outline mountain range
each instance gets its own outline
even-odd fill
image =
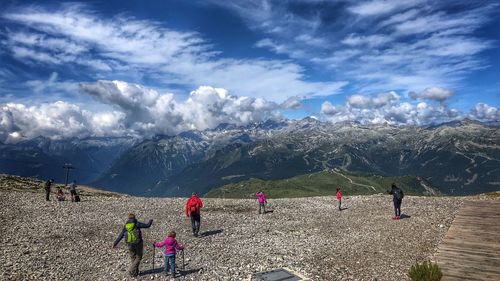
[[[463,195],[500,190],[500,126],[493,124],[485,124],[467,119],[431,126],[364,125],[355,122],[335,123],[321,122],[313,118],[306,118],[301,120],[273,120],[242,126],[223,124],[212,130],[184,132],[174,136],[156,136],[150,139],[141,140],[130,138],[98,138],[62,140],[52,140],[41,137],[12,144],[0,144],[0,172],[40,178],[55,178],[61,182],[64,177],[63,164],[69,162],[75,166],[71,178],[112,191],[145,196],[184,196],[194,191],[203,194],[217,187],[250,179],[277,180],[334,169],[347,172],[360,172],[368,175],[391,176],[417,176],[428,182],[444,194]]]

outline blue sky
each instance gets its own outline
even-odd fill
[[[1,136],[34,135],[73,136],[172,133],[187,129],[206,129],[223,122],[243,124],[273,117],[300,118],[311,115],[326,121],[336,122],[353,120],[362,122],[419,125],[469,117],[485,121],[498,121],[500,117],[499,45],[500,33],[500,5],[495,1],[428,1],[424,0],[312,1],[89,1],[84,3],[49,1],[7,1],[0,10],[0,101],[2,105]],[[61,131],[61,124],[68,129]]]

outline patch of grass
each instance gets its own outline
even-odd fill
[[[437,281],[441,280],[442,276],[442,274],[441,270],[437,264],[429,261],[424,261],[424,262],[420,264],[418,263],[412,266],[409,271],[408,275],[412,281]]]
[[[266,180],[254,178],[240,182],[228,184],[212,190],[205,195],[206,197],[233,198],[253,198],[256,191],[261,190],[270,198],[286,198],[335,195],[337,187],[340,187],[344,195],[363,195],[370,194],[385,193],[390,187],[393,182],[402,188],[406,195],[426,195],[427,190],[422,186],[423,180],[415,176],[387,177],[348,172],[337,170],[335,171],[325,171],[309,174],[302,175],[286,179],[276,180]],[[425,182],[428,187],[431,184]]]
[[[485,196],[492,199],[499,199],[500,197],[500,191],[496,192],[494,192],[486,193]]]

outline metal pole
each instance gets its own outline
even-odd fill
[[[65,186],[67,186],[68,182],[69,173],[69,169],[66,169],[66,173]]]
[[[71,163],[66,163],[63,165],[63,169],[67,170],[66,171],[65,187],[66,185],[67,187],[69,176],[69,171],[74,168]]]

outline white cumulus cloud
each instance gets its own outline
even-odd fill
[[[121,81],[99,81],[94,83],[82,83],[81,88],[83,92],[91,95],[125,113],[124,121],[126,126],[148,135],[155,134],[174,134],[182,131],[195,129],[202,130],[216,127],[222,123],[229,123],[239,125],[243,125],[253,122],[263,121],[275,115],[275,109],[279,108],[276,103],[260,98],[232,96],[226,89],[203,86],[191,92],[185,101],[177,101],[172,93],[160,93],[155,90],[138,85]]]
[[[302,107],[302,103],[299,97],[290,97],[281,104],[280,106],[285,109],[298,109]]]
[[[443,103],[436,106],[421,102],[417,104],[413,104],[408,102],[401,102],[398,95],[393,92],[379,94],[375,97],[363,95],[355,95],[347,97],[345,105],[339,105],[335,106],[327,101],[322,104],[321,108],[321,112],[325,120],[335,123],[346,121],[356,121],[365,124],[384,124],[384,123],[396,125],[417,125],[436,124],[464,117],[458,110],[449,108]]]
[[[500,122],[500,108],[488,105],[489,104],[481,103],[477,103],[471,110],[470,114],[469,115],[471,118],[476,119],[482,121],[489,121]]]
[[[381,93],[374,97],[363,95],[358,94],[347,97],[347,104],[352,107],[357,108],[376,108],[384,106],[392,103],[398,101],[400,97],[396,93],[391,91],[386,93]]]
[[[41,136],[49,137],[53,139],[79,138],[83,138],[91,136],[120,136],[125,134],[120,125],[123,114],[119,112],[110,112],[103,114],[97,114],[81,109],[79,106],[65,102],[59,101],[52,103],[46,103],[35,106],[27,106],[22,104],[12,103],[2,104],[0,110],[0,137],[2,137],[2,141],[7,141],[11,138],[22,137],[27,139]]]
[[[453,92],[447,89],[442,88],[438,87],[429,87],[418,93],[414,92],[410,92],[409,95],[412,99],[422,99],[433,100],[441,102],[443,102],[452,96],[453,96]]]

